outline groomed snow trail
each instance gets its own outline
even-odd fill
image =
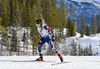
[[[14,61],[14,60],[18,61],[31,60],[35,60],[35,59],[39,57],[37,56],[1,56],[0,59],[0,69],[100,69],[100,57],[98,56],[78,56],[80,57],[76,56],[63,56],[65,62],[66,61],[72,61],[69,63],[63,64],[53,65],[55,66],[51,65],[53,62],[11,62],[9,61]],[[44,56],[44,60],[51,61],[61,62],[60,61],[59,59],[58,56]]]

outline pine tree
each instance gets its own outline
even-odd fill
[[[61,11],[59,7],[57,9],[57,18],[56,16],[57,20],[56,27],[54,28],[58,28],[54,30],[57,31],[55,33],[55,37],[56,41],[60,41],[61,37],[62,39],[61,35],[62,37],[61,33],[58,32],[62,32],[62,25],[61,20],[62,22],[61,17]]]
[[[82,52],[81,54],[81,46],[82,45],[78,44],[78,56],[81,56]]]
[[[67,3],[66,9],[67,7],[66,14],[66,19],[68,19],[68,15],[69,11],[68,7],[69,7]]]
[[[53,30],[56,26],[57,24],[57,17],[56,19],[57,15],[57,10],[56,1],[54,0],[52,0],[52,10],[53,20],[53,24],[52,22],[53,26]]]
[[[81,28],[83,28],[84,21],[83,16],[83,14],[81,14]]]
[[[61,11],[59,7],[57,9],[57,18],[56,16],[57,20],[56,28],[61,29],[62,24],[61,20],[62,22],[61,17]]]
[[[75,27],[75,25],[73,21],[72,22],[70,17],[67,21],[68,21],[67,24],[68,22],[67,27],[68,31],[67,35],[70,36],[75,36],[76,34],[75,30],[76,32]]]
[[[83,16],[83,31],[85,35],[86,29],[86,19],[84,13]]]
[[[11,29],[10,33],[11,31],[11,37],[12,35],[11,40],[11,48],[10,46],[11,50],[11,51],[16,52],[17,50],[17,34],[15,29]]]
[[[81,24],[80,20],[80,16],[78,14],[77,19],[77,29],[80,34],[80,22]]]
[[[88,57],[89,53],[89,49],[86,45],[86,54]]]
[[[81,27],[81,36],[79,37],[84,37],[83,29]]]
[[[12,26],[16,26],[16,8],[15,6],[16,2],[15,4],[16,0],[10,0],[10,25]]]
[[[61,0],[61,6],[60,4],[61,13],[61,17],[62,23],[61,21],[62,25],[62,28],[64,28],[67,23],[66,20],[66,14],[65,5],[63,0]]]
[[[97,33],[100,33],[100,14],[98,15],[96,15],[96,19],[97,29]]]
[[[92,51],[92,47],[90,43],[89,48],[89,55],[92,56],[93,55]]]
[[[70,13],[72,20],[74,18],[73,15],[73,4],[71,2],[70,7]]]
[[[87,55],[86,50],[86,48],[84,48],[83,53],[84,57],[85,56]]]
[[[39,35],[37,35],[38,33],[37,29],[35,25],[35,23],[38,18],[37,12],[37,8],[35,4],[33,4],[32,11],[31,10],[32,18],[33,18],[32,21],[30,28],[31,28],[30,34],[31,38],[31,42],[32,41],[31,43],[33,48],[33,50],[32,54],[34,55],[37,51],[37,46],[39,39]]]
[[[92,22],[91,27],[92,25],[92,33],[95,34],[96,34],[96,30],[95,19],[95,15],[93,13],[91,17]]]
[[[27,28],[30,27],[30,26],[32,22],[32,18],[33,20],[32,16],[33,17],[31,12],[32,10],[31,9],[31,5],[28,3],[26,10],[26,13],[27,17],[26,15],[27,20],[26,18],[27,24],[26,22],[27,27],[26,25]]]
[[[89,36],[90,36],[90,29],[88,25],[87,24],[86,31],[86,35]]]
[[[23,0],[22,5],[22,27],[26,27],[27,25],[27,13],[26,8],[26,4],[25,0]]]
[[[76,49],[77,43],[76,44],[74,40],[73,40],[70,46],[72,46],[72,50],[71,55],[77,55],[77,47]]]
[[[22,11],[21,10],[22,6],[20,1],[16,1],[16,22],[17,26],[16,24],[17,27],[21,26],[22,23],[21,16]]]
[[[83,49],[81,47],[81,55],[83,55]]]
[[[70,38],[71,34],[71,30],[72,22],[71,24],[71,19],[70,17],[67,21],[69,21],[66,23],[68,23],[66,27],[68,29],[67,36],[69,36]]]
[[[2,1],[0,1],[0,18],[2,15]]]
[[[83,34],[87,33],[86,32],[86,19],[84,14],[81,14],[81,27],[83,30]]]
[[[52,14],[52,10],[53,12],[52,7],[52,6],[51,2],[46,0],[45,3],[45,20],[48,26],[50,26],[52,29],[54,24],[53,23],[53,18],[54,18]]]
[[[71,32],[71,36],[75,36],[76,35],[76,31],[74,22],[72,22]]]
[[[41,3],[42,11],[42,15],[45,20],[46,17],[46,1],[48,0],[42,0]]]
[[[2,19],[0,16],[0,24],[1,26]]]
[[[2,26],[7,27],[9,23],[9,18],[8,13],[9,13],[7,9],[9,7],[6,7],[6,1],[4,0],[2,0],[2,12],[1,17],[2,15],[2,20],[1,25],[4,25]],[[7,5],[8,5],[8,4],[7,3]]]
[[[38,16],[38,18],[42,17],[40,15],[40,13],[42,13],[41,1],[42,0],[37,0],[36,4]]]

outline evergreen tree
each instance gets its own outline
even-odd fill
[[[71,55],[77,55],[77,47],[76,49],[77,43],[76,44],[74,40],[73,40],[70,46],[72,46]]]
[[[97,33],[100,33],[100,14],[96,16],[96,20],[97,28]]]
[[[84,48],[83,51],[83,55],[86,56],[87,55],[86,50],[86,48]]]
[[[15,3],[16,5],[16,0],[10,0],[10,25],[12,26],[16,26],[16,8],[15,5],[16,7]]]
[[[0,16],[0,24],[1,26],[2,19]]]
[[[45,20],[48,26],[51,26],[49,27],[54,28],[53,25],[54,25],[53,23],[54,19],[53,21],[54,16],[52,14],[53,10],[52,9],[52,4],[50,0],[48,1],[46,0],[45,3]]]
[[[92,56],[93,55],[92,51],[92,47],[90,43],[89,48],[89,55]]]
[[[86,29],[86,19],[84,13],[83,16],[83,31],[85,35]]]
[[[81,47],[81,55],[83,55],[83,49]]]
[[[78,48],[78,56],[81,56],[81,45],[79,43]]]
[[[67,21],[69,21],[66,23],[68,23],[66,27],[68,29],[67,36],[69,36],[70,38],[71,34],[71,27],[72,25],[70,17]]]
[[[11,31],[11,37],[12,35],[11,40],[11,51],[16,52],[17,50],[17,33],[15,29],[11,29],[10,33]]]
[[[22,27],[27,27],[27,13],[26,8],[26,4],[25,0],[23,0],[22,5]]]
[[[7,27],[9,23],[9,18],[8,13],[9,13],[6,6],[6,1],[4,0],[2,0],[2,12],[1,17],[2,15],[2,20],[1,25],[4,25],[2,26]],[[8,5],[8,4],[7,3],[7,5]]]
[[[78,14],[77,19],[77,30],[80,34],[80,16]]]
[[[75,36],[76,35],[76,31],[74,22],[72,22],[71,32],[71,36]]]
[[[86,31],[86,35],[89,36],[90,36],[90,29],[88,25],[87,24]]]
[[[70,13],[72,20],[74,18],[73,15],[73,4],[71,2],[70,7]]]
[[[31,13],[32,15],[31,10],[31,5],[28,3],[26,10],[26,16],[27,14],[26,19],[27,17],[26,21],[27,23],[26,24],[26,28],[30,27],[30,26],[32,22],[32,18],[33,20]]]
[[[53,30],[56,26],[57,24],[57,17],[56,19],[57,15],[57,10],[56,1],[54,0],[52,0],[52,10],[53,20],[53,24],[52,22],[53,26]]]
[[[93,13],[91,17],[92,22],[91,27],[92,25],[92,33],[95,34],[96,34],[96,30],[95,19],[95,15]]]
[[[19,27],[22,23],[21,16],[22,10],[21,12],[20,6],[22,9],[22,6],[20,2],[16,1],[16,26]]]
[[[62,25],[62,28],[64,28],[66,24],[66,12],[64,2],[65,1],[61,0],[61,6],[60,4],[61,13],[61,17],[62,23],[61,21]]]
[[[42,11],[42,15],[45,20],[46,17],[46,1],[48,0],[42,0],[41,3]]]
[[[80,25],[83,30],[83,34],[87,33],[86,32],[86,19],[84,14],[81,14],[81,20],[80,18],[81,22],[80,20],[81,24],[82,25]]]
[[[37,12],[37,8],[35,4],[33,4],[32,10],[31,15],[32,13],[32,18],[33,18],[30,28],[31,28],[30,32],[31,40],[33,42],[31,42],[33,49],[32,55],[33,54],[34,55],[37,51],[37,46],[39,39],[38,37],[40,36],[36,34],[38,34],[38,33],[37,29],[35,25],[35,23],[38,18]]]
[[[68,24],[67,25],[68,31],[67,35],[70,36],[75,36],[76,34],[75,30],[76,32],[75,27],[75,25],[73,21],[72,22],[70,17],[67,21],[69,22],[67,22]]]
[[[89,49],[86,45],[86,54],[88,57],[89,53]]]
[[[59,7],[57,9],[57,18],[56,16],[57,20],[56,27],[54,28],[58,28],[54,30],[57,31],[55,33],[55,37],[56,41],[60,41],[60,40],[62,37],[61,38],[62,34],[61,36],[62,29],[62,25],[61,20],[62,22],[61,17],[61,11]],[[60,32],[60,33],[59,34],[59,32]]]
[[[2,17],[2,1],[0,1],[0,17]]]
[[[62,24],[61,20],[62,22],[61,17],[61,11],[59,7],[57,9],[57,18],[56,16],[57,20],[56,28],[61,29]]]
[[[42,13],[41,1],[42,0],[37,0],[36,4],[38,16],[38,18],[42,17],[40,15],[40,13]]]
[[[83,16],[83,14],[81,14],[81,28],[83,28],[84,21]]]
[[[81,36],[79,37],[84,37],[83,29],[81,27]]]
[[[68,3],[66,7],[67,8],[66,13],[66,19],[68,19],[68,12],[69,14]]]

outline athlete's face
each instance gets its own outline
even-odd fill
[[[41,25],[41,21],[38,21],[36,24],[37,27],[40,27]]]
[[[35,25],[38,27],[40,27],[40,25]]]

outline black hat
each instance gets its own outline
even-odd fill
[[[41,21],[37,20],[36,23],[37,26],[41,24]]]

